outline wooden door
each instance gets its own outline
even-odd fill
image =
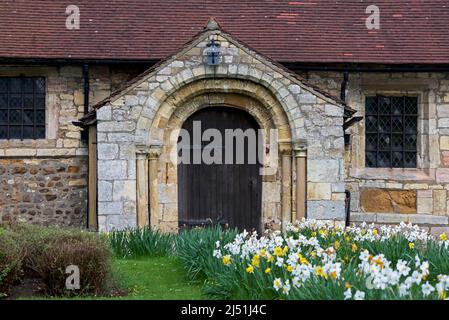
[[[232,129],[253,130],[256,135],[259,128],[257,122],[247,113],[238,109],[227,107],[209,107],[195,113],[187,119],[183,126],[191,138],[189,143],[178,141],[181,152],[189,152],[191,164],[182,163],[178,164],[178,186],[179,224],[180,228],[209,224],[217,224],[226,225],[232,228],[260,231],[261,217],[261,196],[262,182],[260,171],[261,166],[257,153],[259,152],[258,143],[251,143],[248,138],[244,140],[244,156],[243,163],[237,165],[237,144],[235,140],[232,144],[234,159],[232,164],[225,164],[226,147],[227,148],[225,130]],[[194,145],[198,140],[192,142],[194,122],[201,125],[201,136],[206,129],[215,128],[221,133],[222,139],[219,150],[214,146],[214,151],[221,150],[222,164],[206,164],[202,156],[199,163],[193,163],[195,149],[203,152],[212,139]],[[216,154],[212,151],[212,155]]]

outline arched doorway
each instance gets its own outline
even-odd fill
[[[196,112],[186,119],[182,127],[186,136],[179,137],[178,144],[179,156],[181,161],[178,165],[178,202],[179,224],[180,228],[211,223],[226,225],[232,228],[261,231],[262,177],[260,173],[261,163],[259,153],[258,132],[259,126],[255,119],[245,111],[230,107],[206,107]],[[222,137],[217,140],[217,135]]]

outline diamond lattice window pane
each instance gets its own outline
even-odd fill
[[[12,78],[10,79],[9,92],[12,93],[21,93],[22,91],[22,82],[21,78]]]
[[[383,134],[379,135],[379,149],[382,150],[390,150],[391,148],[391,139],[389,134]]]
[[[392,150],[398,151],[402,151],[404,149],[403,136],[402,134],[393,134],[392,137]]]
[[[404,100],[403,97],[392,97],[391,100],[391,113],[394,115],[402,115],[403,113],[403,104]]]
[[[35,120],[36,124],[45,124],[45,112],[40,110],[38,111],[36,111],[36,118]]]
[[[366,152],[365,162],[365,166],[370,167],[376,167],[377,163],[376,159],[377,155],[377,153],[375,152]]]
[[[32,125],[34,122],[34,111],[32,110],[25,110],[23,114],[23,121],[24,125]]]
[[[366,104],[365,127],[366,166],[371,167],[416,167],[417,151],[417,116],[418,110],[416,97],[393,97],[378,96],[374,97],[366,97]]]
[[[0,94],[0,109],[7,109],[8,107],[8,95],[6,94]]]
[[[8,124],[8,111],[6,110],[0,110],[0,123],[1,125],[5,125]]]
[[[365,146],[366,150],[377,150],[377,139],[378,135],[376,134],[367,134],[366,137]]]
[[[8,126],[0,126],[0,139],[8,139]]]
[[[35,93],[41,94],[45,94],[45,82],[44,78],[38,78],[36,79],[35,80]]]
[[[392,117],[392,132],[403,132],[403,120],[401,116],[396,116]]]
[[[379,152],[378,155],[378,166],[381,167],[390,167],[391,165],[391,153],[389,152]]]
[[[366,131],[369,132],[377,132],[377,117],[375,116],[367,116],[366,119]]]
[[[8,89],[8,79],[6,78],[0,78],[0,93],[7,93]]]
[[[417,106],[418,106],[416,97],[405,97],[404,100],[404,113],[407,114],[411,114],[415,115],[419,113],[418,112]]]
[[[416,167],[417,156],[416,152],[406,152],[404,156],[404,167],[408,168],[412,168]]]
[[[21,126],[10,126],[9,134],[9,138],[12,139],[21,139],[22,137],[22,130]]]
[[[24,126],[23,131],[23,139],[32,139],[34,136],[34,127],[32,126]]]
[[[22,111],[20,110],[10,110],[9,113],[9,123],[12,124],[21,124],[22,120]]]
[[[391,113],[390,104],[390,98],[386,97],[378,97],[379,100],[378,101],[379,114],[383,114],[388,115]]]
[[[378,111],[377,106],[377,97],[366,97],[366,105],[365,110],[366,108],[366,114],[368,115],[372,114],[373,115],[377,115]]]
[[[383,132],[386,133],[391,131],[391,118],[386,116],[380,116],[378,122],[378,128],[379,132]]]
[[[417,140],[417,136],[415,135],[406,135],[405,138],[405,147],[404,145],[405,150],[409,151],[413,151],[416,150]]]

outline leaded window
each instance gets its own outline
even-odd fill
[[[366,126],[365,149],[365,161],[366,167],[412,168],[416,168],[417,164],[417,134],[418,102],[417,97],[377,96],[366,97],[366,109],[365,122]]]
[[[45,79],[41,77],[0,77],[0,139],[40,139],[45,138]]]

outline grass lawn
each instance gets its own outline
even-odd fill
[[[190,300],[204,299],[201,293],[201,284],[195,283],[189,283],[185,276],[185,272],[179,262],[175,259],[167,257],[159,257],[157,258],[143,258],[134,260],[124,259],[116,259],[114,263],[114,269],[115,269],[122,287],[129,289],[129,295],[122,297],[118,299],[142,299],[173,300],[177,299]]]

